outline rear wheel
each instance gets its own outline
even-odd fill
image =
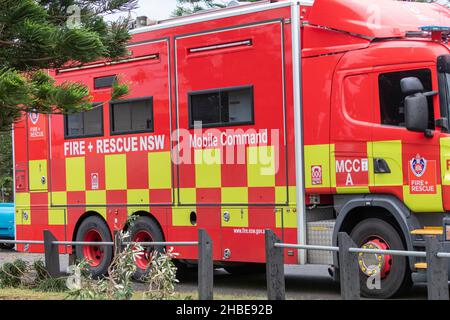
[[[361,289],[361,294],[366,297],[384,299],[392,297],[401,293],[411,284],[411,277],[407,258],[399,256],[361,253],[357,256],[360,269]],[[405,246],[399,233],[392,225],[382,219],[372,218],[361,221],[351,232],[351,237],[358,247],[369,249],[394,250],[405,250]],[[378,282],[369,287],[367,281],[370,276]]]
[[[76,246],[76,255],[78,260],[86,260],[90,267],[90,271],[93,277],[97,278],[106,274],[113,255],[113,246],[87,245],[85,246]],[[112,241],[108,226],[106,224],[99,216],[90,216],[82,222],[77,232],[76,241],[95,242],[110,242]]]
[[[132,223],[130,236],[132,242],[163,242],[164,238],[162,232],[159,227],[154,220],[148,217],[139,217]],[[136,259],[137,270],[134,275],[135,280],[141,280],[148,274],[149,270],[149,264],[151,256],[154,250],[162,251],[162,247],[146,246],[145,245],[143,253]]]

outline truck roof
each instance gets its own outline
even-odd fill
[[[426,26],[450,26],[450,10],[442,5],[436,4],[403,1],[381,0],[316,0],[308,18],[310,24],[321,26],[371,38],[382,38],[403,37],[409,32],[420,31],[420,28]]]
[[[404,37],[407,32],[419,31],[422,26],[450,26],[450,9],[438,4],[423,3],[402,1],[383,0],[302,0],[300,5],[312,7],[308,15],[305,19],[309,24],[346,32],[371,39],[380,38]],[[206,21],[228,17],[236,15],[261,11],[289,6],[292,1],[288,0],[273,1],[268,0],[249,4],[205,11],[199,13],[161,21],[156,24],[132,30],[131,34],[135,34]]]

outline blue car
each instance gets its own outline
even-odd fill
[[[0,203],[0,239],[14,240],[15,236],[14,217],[14,203]],[[0,244],[0,248],[5,249],[11,249],[15,246],[12,244]]]

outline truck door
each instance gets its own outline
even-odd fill
[[[28,131],[27,139],[28,143],[28,148],[29,184],[29,188],[30,192],[35,192],[39,191],[44,192],[48,190],[48,116],[46,115],[35,113],[29,113],[27,121]]]
[[[18,229],[18,238],[24,239],[43,240],[43,230],[48,227],[48,219],[49,213],[48,206],[49,166],[48,158],[49,136],[49,115],[34,113],[28,113],[26,121],[27,131],[27,137],[28,181],[28,188],[29,192],[26,197],[29,210],[22,210],[21,219],[21,233]],[[39,252],[43,250],[43,246],[39,245],[30,245],[28,249]]]
[[[371,188],[372,192],[396,195],[398,199],[402,199],[406,206],[414,212],[443,212],[440,167],[439,136],[435,130],[435,121],[439,116],[439,105],[438,96],[429,97],[429,127],[431,135],[427,136],[423,133],[409,131],[405,128],[404,107],[404,95],[401,91],[400,80],[406,77],[416,77],[420,79],[426,91],[438,90],[435,66],[424,64],[413,66],[400,66],[380,67],[375,70],[373,82],[376,94],[375,105],[375,123],[373,130],[372,142],[369,146],[373,160]]]
[[[450,111],[449,109],[450,105],[450,55],[443,55],[438,58],[438,71],[440,107],[441,117],[449,119]],[[449,130],[443,129],[441,133],[440,146],[441,150],[441,169],[443,196],[443,205],[445,211],[450,211],[450,135]]]
[[[183,160],[177,167],[179,179],[178,200],[180,204],[190,207],[196,215],[197,227],[207,227],[216,244],[215,259],[224,259],[230,261],[264,261],[264,228],[275,228],[276,220],[274,207],[275,203],[286,204],[287,194],[284,123],[285,119],[283,48],[283,26],[280,21],[276,21],[178,37],[176,41],[177,79],[177,120],[180,131],[180,144],[179,160]],[[183,219],[189,224],[190,218]]]

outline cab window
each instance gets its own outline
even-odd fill
[[[380,74],[378,82],[379,88],[380,108],[381,124],[393,126],[405,127],[404,108],[404,102],[405,96],[401,90],[400,83],[401,79],[408,77],[416,77],[421,80],[425,90],[425,92],[432,91],[432,77],[430,69],[419,69],[417,70],[410,70]],[[434,129],[434,114],[433,97],[428,97],[429,115],[429,129]]]

